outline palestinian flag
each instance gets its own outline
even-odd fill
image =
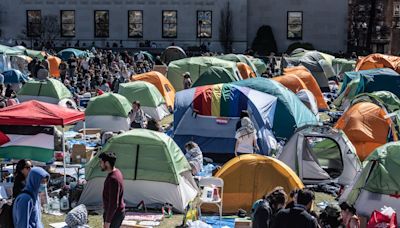
[[[10,126],[2,125],[0,128],[0,158],[17,159],[30,159],[36,161],[47,162],[52,160],[54,155],[54,127],[30,126]]]

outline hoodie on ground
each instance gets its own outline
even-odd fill
[[[35,167],[31,169],[31,170],[27,178],[26,185],[24,190],[30,192],[32,196],[36,196],[33,199],[29,194],[25,193],[21,193],[15,200],[13,206],[13,215],[14,227],[39,228],[43,228],[43,224],[41,222],[41,207],[39,197],[39,190],[42,180],[49,177],[49,174],[43,169],[39,167]]]

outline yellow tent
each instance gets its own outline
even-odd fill
[[[250,212],[253,203],[278,186],[282,186],[288,194],[295,189],[302,189],[304,186],[298,176],[285,164],[278,160],[273,158],[255,154],[249,154],[236,157],[227,162],[214,176],[224,179],[223,208],[223,213],[235,213],[241,208],[249,212]]]

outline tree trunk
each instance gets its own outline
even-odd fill
[[[369,19],[367,32],[366,47],[366,48],[368,52],[372,52],[372,44],[371,46],[372,40],[372,34],[374,30],[373,30],[376,13],[376,0],[371,0],[371,6],[369,14]]]

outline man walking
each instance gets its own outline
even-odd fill
[[[103,213],[104,228],[119,228],[121,225],[125,217],[125,205],[123,197],[124,187],[123,176],[119,169],[115,168],[116,156],[113,152],[107,152],[99,155],[100,162],[100,166],[102,171],[108,172],[107,178],[104,183],[103,196],[103,201],[104,215]]]

